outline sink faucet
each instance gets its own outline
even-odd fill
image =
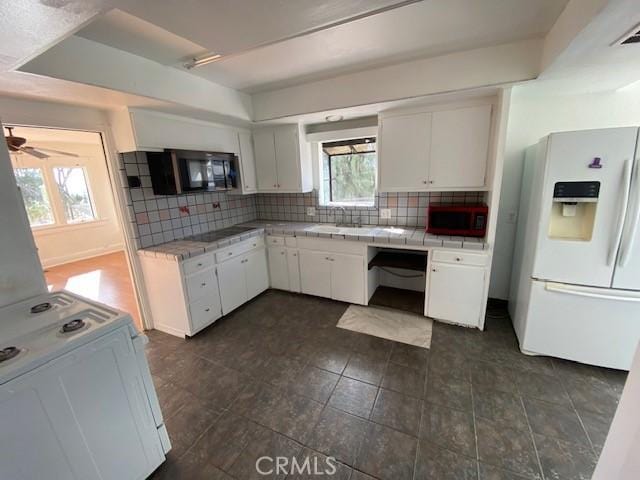
[[[345,207],[341,206],[334,206],[334,209],[337,210],[341,210],[342,212],[342,217],[341,222],[338,222],[336,219],[336,225],[343,224],[345,223],[346,210]]]

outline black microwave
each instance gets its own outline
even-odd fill
[[[162,152],[147,152],[147,160],[151,177],[153,192],[157,195],[173,195],[191,192],[229,190],[237,187],[237,156],[232,153],[227,153],[179,150],[166,150]]]

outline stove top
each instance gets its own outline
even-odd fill
[[[115,328],[122,323],[131,322],[131,317],[127,314],[65,291],[46,294],[7,306],[0,308],[0,385],[35,363],[46,361],[84,342],[106,333],[111,324]]]
[[[242,234],[256,229],[253,227],[247,227],[233,226],[226,228],[222,229],[203,233],[190,236],[184,238],[184,240],[202,242],[207,243],[211,243],[228,237]]]

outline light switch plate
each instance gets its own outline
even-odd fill
[[[383,219],[391,219],[391,209],[380,209],[380,218]]]
[[[307,207],[306,212],[307,216],[314,216],[316,215],[316,211],[315,207]]]

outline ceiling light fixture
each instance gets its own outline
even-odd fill
[[[341,115],[329,115],[325,117],[325,120],[328,122],[335,122],[343,120],[344,117]]]
[[[185,64],[185,68],[190,69],[208,64],[216,61],[223,56],[220,54],[211,54],[206,56],[198,58],[194,58],[189,62]]]

